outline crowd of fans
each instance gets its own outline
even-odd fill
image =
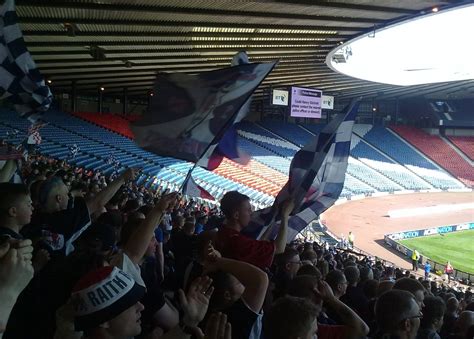
[[[335,248],[322,244],[300,240],[286,244],[288,217],[294,206],[290,200],[281,205],[281,221],[275,240],[268,240],[270,232],[255,240],[240,233],[250,222],[252,210],[248,197],[235,191],[226,193],[220,203],[220,210],[173,193],[139,187],[134,182],[138,171],[129,168],[112,180],[99,173],[73,167],[66,163],[36,155],[29,158],[21,168],[24,184],[8,183],[16,168],[15,161],[7,161],[0,172],[0,254],[0,335],[5,339],[68,338],[174,338],[241,339],[254,338],[277,339],[342,338],[431,338],[470,339],[474,337],[474,303],[470,289],[454,289],[414,275],[348,249]]]

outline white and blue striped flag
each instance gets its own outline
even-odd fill
[[[15,5],[14,0],[6,0],[0,8],[0,100],[8,98],[14,105],[17,112],[23,117],[28,118],[31,122],[35,123],[40,115],[49,109],[52,102],[53,97],[49,88],[45,83],[44,79],[27,49],[21,30],[18,24],[18,19],[15,10]]]
[[[270,238],[274,238],[279,228],[274,226],[278,225],[279,217],[278,212],[282,202],[291,197],[295,203],[295,208],[289,219],[288,241],[294,240],[295,236],[326,210],[333,205],[338,198],[343,188],[348,161],[352,131],[359,104],[358,100],[353,100],[342,113],[338,115],[316,136],[303,148],[296,153],[291,163],[290,168],[289,180],[276,197],[273,206],[254,212],[251,223],[243,232],[251,237],[258,238],[266,231],[268,227],[273,227]]]

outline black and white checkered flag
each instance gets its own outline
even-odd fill
[[[78,144],[74,144],[70,146],[69,145],[69,150],[70,154],[69,154],[71,159],[75,159],[75,158],[77,154],[80,150],[80,148],[76,145]]]
[[[27,118],[34,123],[44,111],[48,110],[53,98],[52,94],[49,88],[45,83],[44,79],[28,51],[19,26],[15,8],[14,0],[6,0],[0,8],[0,100],[8,98],[12,101],[15,106],[16,111],[23,117]]]

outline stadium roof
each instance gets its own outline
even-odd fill
[[[48,0],[17,0],[17,11],[27,44],[39,67],[51,82],[54,91],[69,91],[74,79],[80,92],[96,93],[98,87],[104,86],[107,93],[121,93],[125,86],[130,94],[146,94],[151,88],[157,71],[199,72],[229,66],[233,54],[241,50],[247,51],[252,62],[280,60],[279,64],[259,89],[260,94],[265,86],[301,85],[316,87],[341,99],[361,95],[383,99],[423,95],[441,98],[446,97],[460,98],[474,96],[474,80],[403,87],[373,83],[348,77],[334,72],[325,65],[325,56],[337,45],[363,33],[369,33],[395,20],[401,20],[430,11],[434,7],[441,9],[458,1],[383,0],[379,1],[353,0],[320,1],[310,0],[279,1],[195,0],[86,0],[53,1]]]

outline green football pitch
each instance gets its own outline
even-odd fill
[[[423,237],[401,240],[401,243],[411,249],[415,248],[422,254],[439,263],[444,264],[449,260],[455,269],[471,273],[474,273],[474,230],[467,230],[441,235],[435,235]]]

